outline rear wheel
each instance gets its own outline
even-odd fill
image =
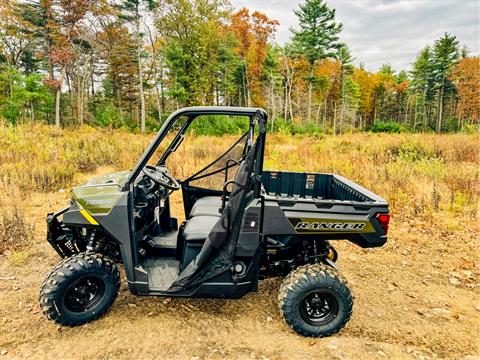
[[[112,260],[99,254],[92,254],[80,253],[64,260],[50,272],[43,283],[40,295],[40,304],[45,315],[50,319],[58,323],[71,326],[80,325],[95,319],[102,315],[111,305],[118,294],[120,283],[120,276],[117,268]]]
[[[320,337],[328,336],[337,332],[347,323],[351,316],[353,305],[353,300],[349,289],[345,281],[337,271],[324,264],[308,264],[300,267],[293,271],[286,277],[279,290],[279,308],[287,324],[298,333],[303,336]]]

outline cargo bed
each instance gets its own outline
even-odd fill
[[[347,239],[363,247],[375,247],[383,245],[387,241],[388,221],[388,204],[384,199],[361,186],[339,175],[319,173],[308,173],[273,171],[264,171],[262,175],[262,185],[264,205],[264,235],[269,236],[284,234],[290,227],[290,233],[302,238],[311,237],[333,240],[338,239]],[[279,216],[281,211],[284,216]],[[281,221],[282,218],[289,221]]]

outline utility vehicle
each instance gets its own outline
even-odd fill
[[[136,295],[152,295],[174,297],[240,298],[250,292],[257,291],[260,278],[286,276],[279,290],[279,309],[287,323],[300,335],[322,337],[339,331],[350,318],[353,306],[351,293],[335,264],[337,253],[329,241],[345,239],[365,248],[382,246],[386,242],[389,219],[388,204],[384,199],[339,175],[318,173],[263,170],[267,113],[258,108],[220,107],[191,107],[176,111],[166,121],[132,170],[98,177],[72,190],[72,199],[69,206],[47,217],[48,231],[47,240],[63,259],[50,273],[43,283],[40,294],[41,307],[47,317],[63,325],[73,326],[85,323],[99,317],[111,306],[119,291],[120,277],[116,263],[123,265],[129,290]],[[183,179],[178,179],[168,170],[168,160],[190,133],[189,126],[202,117],[219,115],[245,121],[249,129],[213,162]],[[180,222],[171,215],[169,195],[181,189],[186,220]]]

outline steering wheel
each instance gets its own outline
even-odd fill
[[[178,190],[180,187],[180,185],[175,178],[171,175],[166,167],[158,167],[146,165],[143,169],[144,174],[154,182],[159,185],[164,187],[170,190]]]

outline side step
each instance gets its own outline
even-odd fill
[[[173,283],[178,277],[180,263],[174,258],[163,258],[161,259],[155,258],[153,259],[146,259],[143,266],[146,270],[148,274],[149,288],[150,291],[164,291],[168,290]]]

